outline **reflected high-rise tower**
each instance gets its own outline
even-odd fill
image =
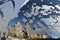
[[[25,25],[28,37],[29,35],[30,37],[30,30],[31,30],[29,21],[26,21]]]
[[[17,22],[15,25],[16,30],[18,31],[22,31],[23,30],[21,25],[20,22]]]

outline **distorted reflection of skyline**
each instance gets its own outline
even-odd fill
[[[6,22],[2,21],[2,18],[0,22],[1,27],[3,25],[4,26],[10,25],[10,26],[14,25],[18,20],[24,28],[24,24],[26,21],[29,20],[30,24],[31,24],[31,28],[41,28],[43,29],[46,28],[46,29],[45,31],[44,34],[46,33],[46,34],[48,34],[49,36],[52,36],[53,38],[57,38],[60,37],[60,31],[59,30],[60,27],[59,26],[60,26],[60,23],[59,23],[60,22],[59,19],[60,19],[60,14],[59,13],[60,13],[60,9],[58,9],[58,7],[60,8],[60,5],[59,4],[60,4],[60,1],[57,0],[48,0],[46,1],[46,0],[42,0],[41,2],[40,0],[35,0],[35,1],[34,0],[31,0],[25,5],[21,9],[20,8],[23,3],[26,2],[24,0],[20,0],[18,1],[18,0],[15,0],[15,3],[16,3],[16,8],[14,10],[12,6],[12,3],[11,2],[6,3],[5,5],[7,6],[4,6],[4,8],[2,10],[4,12],[4,14],[7,20]],[[35,9],[34,9],[33,5],[35,5]],[[4,24],[6,23],[6,25],[3,25]],[[1,23],[3,24],[1,25]],[[39,30],[39,31],[41,31]],[[3,23],[2,22],[3,22]],[[38,30],[38,29],[37,30]],[[56,32],[57,31],[57,32]],[[42,33],[43,33],[43,32]]]

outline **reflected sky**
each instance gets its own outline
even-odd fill
[[[6,4],[7,6],[4,9],[2,9],[6,18],[7,18],[8,21],[6,21],[7,24],[6,25],[10,25],[13,26],[18,20],[24,28],[24,24],[28,20],[30,21],[31,28],[46,28],[46,32],[45,33],[48,34],[49,36],[52,36],[53,38],[57,38],[60,37],[60,34],[57,33],[54,33],[55,31],[53,31],[55,29],[53,28],[54,26],[53,26],[55,24],[59,23],[59,21],[56,21],[56,22],[54,21],[55,19],[53,18],[60,16],[60,14],[56,14],[56,12],[55,11],[57,11],[57,10],[60,11],[60,10],[59,10],[54,6],[60,4],[60,1],[57,0],[48,0],[46,1],[46,0],[43,0],[43,2],[41,0],[31,0],[25,5],[20,10],[21,4],[23,4],[25,1],[24,0],[20,0],[20,1],[17,0],[17,1],[15,0],[16,6],[15,6],[16,7],[15,10],[13,10],[13,7],[8,7],[9,6],[9,4]],[[54,9],[49,9],[49,11],[47,11],[47,12],[45,11],[45,9],[43,9],[44,7],[42,7],[42,4],[43,6],[50,7],[52,6],[52,7],[55,7]],[[32,5],[35,5],[36,8],[38,8],[38,9],[34,9],[34,7],[32,7]],[[39,9],[40,11],[43,11],[44,13],[42,13],[41,12],[39,13],[37,10]],[[52,31],[47,31],[47,29],[49,30],[49,27],[52,27],[50,30]],[[32,11],[35,10],[36,11],[36,13]],[[58,28],[60,25],[57,25]],[[48,14],[48,12],[52,12]],[[36,4],[33,4],[33,3],[36,3]],[[13,4],[10,4],[10,6]],[[52,20],[51,22],[50,20]],[[46,15],[45,12],[46,12]],[[12,8],[10,9],[10,8]],[[51,10],[53,10],[51,11]],[[9,15],[11,15],[9,16]],[[58,22],[56,23],[56,22]],[[11,3],[11,2],[10,2]],[[60,7],[60,6],[59,6]],[[7,8],[8,7],[8,8]],[[40,9],[39,8],[40,8]],[[7,9],[7,10],[6,10]],[[9,9],[9,10],[8,10]],[[7,11],[8,10],[8,11]],[[34,13],[35,13],[35,14]],[[3,23],[2,23],[3,24]],[[51,25],[50,24],[51,24]],[[53,24],[53,25],[52,25]],[[49,25],[50,25],[50,26]]]

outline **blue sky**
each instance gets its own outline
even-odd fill
[[[25,19],[22,19],[23,14],[26,15],[25,13],[18,15],[20,10],[21,5],[25,2],[25,0],[14,0],[15,1],[15,4],[16,6],[15,6],[15,9],[13,9],[13,5],[12,4],[11,1],[8,2],[0,6],[0,7],[3,7],[2,10],[6,19],[6,21],[4,22],[5,21],[0,18],[1,20],[0,20],[0,26],[2,27],[0,29],[3,29],[6,30],[8,23],[10,22],[10,24],[9,25],[11,25],[16,23],[16,21],[20,21],[20,23],[22,24],[23,27],[24,23],[26,20],[25,19],[29,19],[32,24],[33,21],[31,19],[34,19],[34,16],[35,16],[36,19],[35,19],[36,21],[34,21],[36,23],[37,21],[38,23],[41,22],[41,23],[45,24],[44,22],[46,21],[45,19],[42,19],[43,20],[43,22],[42,21],[39,21],[39,19],[37,19],[37,16],[36,16],[37,14],[31,17],[31,18],[28,18],[31,15],[27,13],[29,16],[26,17],[24,16]],[[53,38],[57,38],[60,37],[60,34],[54,33],[53,32],[48,32],[48,31],[46,32],[48,35],[52,36]],[[44,26],[47,26],[47,25],[42,25],[42,24],[40,24],[42,26],[42,28],[45,28]],[[11,22],[10,20],[12,20]],[[37,25],[35,25],[36,27]],[[45,5],[45,6],[47,6]],[[48,22],[49,22],[50,20]],[[48,1],[49,2],[49,1]],[[22,9],[21,9],[22,10]],[[26,9],[25,9],[26,10]],[[33,9],[32,9],[33,10]],[[39,16],[39,15],[38,15]],[[38,22],[39,21],[39,22]],[[34,24],[34,23],[33,23]],[[33,26],[34,26],[34,25]]]

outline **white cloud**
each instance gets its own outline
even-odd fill
[[[42,7],[38,6],[34,6],[36,7],[32,6],[31,13],[31,15],[37,16],[39,12],[37,11]],[[37,10],[34,10],[35,9]]]
[[[59,21],[60,17],[60,16],[54,18],[56,19],[53,19],[51,15],[49,18],[42,18],[41,21],[45,22],[48,26],[49,28],[48,29],[53,32],[59,34],[60,34],[60,19]],[[53,14],[53,16],[54,16],[54,15]],[[57,23],[57,21],[58,21],[58,22]],[[38,24],[39,24],[39,23],[38,22]]]
[[[32,25],[33,21],[32,19],[31,19],[29,19],[29,23],[31,23]]]
[[[54,32],[58,34],[60,34],[60,23],[56,23],[55,26],[54,24],[52,29],[56,30]]]
[[[33,20],[35,20],[35,17],[33,17]]]
[[[50,4],[53,4],[51,1]]]
[[[22,18],[23,22],[26,22],[27,20],[28,19]]]
[[[31,17],[32,15],[30,13],[26,12],[26,17]]]
[[[41,9],[49,10],[51,8],[47,5],[42,5],[42,8]]]
[[[60,10],[60,5],[55,5],[56,8]]]
[[[49,18],[43,18],[40,20],[44,22],[48,25],[54,25],[57,20],[56,20],[51,17]]]
[[[45,12],[47,11],[40,11],[40,13],[44,15],[49,15]]]
[[[44,0],[41,0],[42,3]]]
[[[33,5],[36,5],[36,3],[33,3]]]
[[[55,7],[46,5],[42,5],[41,9],[44,9],[45,10],[41,10],[39,13],[43,15],[46,15],[51,14]]]
[[[26,16],[26,13],[22,14],[25,16]]]
[[[44,5],[43,4],[41,9],[45,9],[45,11],[47,11],[51,8],[54,9],[54,7],[52,6]]]
[[[38,22],[36,23],[40,26],[39,27],[45,28],[43,24],[42,26],[42,23]]]
[[[39,18],[43,16],[39,15],[38,15]]]
[[[60,0],[57,0],[59,1],[60,1]]]
[[[38,6],[34,7],[36,8],[34,15],[35,16],[37,16],[40,8],[42,8]]]
[[[58,22],[60,22],[60,16],[57,17]]]

